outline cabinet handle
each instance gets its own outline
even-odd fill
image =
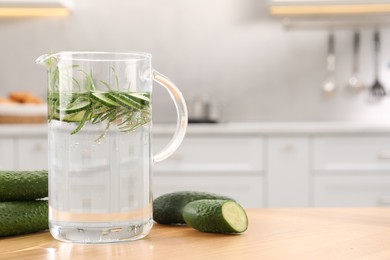
[[[292,151],[294,149],[294,145],[290,143],[287,144],[283,146],[285,147],[283,147],[285,151]]]
[[[43,148],[42,144],[37,144],[34,146],[34,150],[37,152],[39,152],[43,150]]]
[[[378,199],[379,204],[382,205],[389,205],[390,207],[390,196],[380,196]]]
[[[380,160],[390,160],[390,151],[388,150],[382,150],[384,151],[380,151],[377,155],[377,158]]]

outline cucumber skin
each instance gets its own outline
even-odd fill
[[[40,231],[48,229],[48,201],[42,200],[38,200],[34,201],[20,201],[4,202],[0,202],[0,237],[6,236],[19,235],[31,233]]]
[[[185,206],[183,212],[183,217],[187,224],[198,231],[210,233],[217,233],[228,234],[241,233],[245,231],[246,229],[240,232],[233,229],[225,219],[222,212],[222,208],[225,203],[229,201],[226,200],[200,200],[189,203]]]
[[[44,198],[48,196],[48,173],[45,169],[41,171],[0,171],[0,201],[18,201],[33,200],[41,198]]]
[[[191,202],[198,200],[205,199],[235,200],[229,197],[213,193],[192,191],[177,191],[179,192],[168,193],[161,196],[155,199],[153,203],[153,217],[156,222],[160,224],[174,225],[181,224],[186,224],[186,223],[183,217],[183,210],[186,205]]]

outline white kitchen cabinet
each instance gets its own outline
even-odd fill
[[[0,148],[1,146],[0,155],[0,170],[11,170],[15,168],[15,157],[14,140],[9,138],[0,138]]]
[[[267,163],[266,178],[267,196],[266,205],[269,207],[306,207],[310,205],[310,177],[311,173],[310,168],[310,140],[306,137],[272,137],[268,139],[267,148]]]
[[[314,139],[313,144],[313,196],[314,206],[324,207],[329,206],[390,206],[390,136],[333,136],[331,137],[319,137]]]
[[[184,140],[176,152],[166,160],[160,163],[156,164],[155,170],[160,171],[198,171],[231,172],[238,172],[255,174],[263,170],[263,138],[235,136],[227,137],[192,137],[188,136]],[[164,137],[158,137],[153,140],[153,151],[158,152],[168,143],[169,139]]]
[[[355,174],[360,173],[365,173],[370,174],[379,172],[388,173],[390,176],[390,137],[382,136],[354,136],[350,137],[344,136],[338,137],[321,137],[314,139],[313,146],[314,172],[318,173],[329,174],[334,174],[338,172]]]
[[[47,142],[47,138],[43,136],[35,137],[25,137],[16,136],[12,137],[8,137],[0,138],[0,145],[1,149],[0,158],[0,169],[11,170],[38,170],[47,169],[48,153]]]
[[[362,176],[316,176],[314,180],[314,207],[381,207],[390,206],[390,176],[380,176],[364,175]]]
[[[15,139],[15,144],[17,153],[16,160],[16,170],[42,170],[48,168],[48,142],[46,137],[20,137]]]
[[[233,136],[227,137],[186,137],[179,149],[168,159],[154,166],[154,177],[153,188],[155,197],[170,192],[182,190],[191,190],[212,192],[230,196],[236,199],[246,207],[262,207],[264,204],[264,190],[263,186],[264,164],[264,139],[257,137]],[[158,151],[170,140],[161,137],[154,140],[154,150]]]
[[[200,174],[197,172],[193,172],[170,174],[154,171],[154,197],[157,197],[166,193],[177,191],[200,191],[211,192],[232,197],[245,207],[252,208],[264,207],[264,198],[263,177],[259,176],[231,175],[216,175],[215,173],[211,172]]]
[[[153,191],[155,197],[170,192],[182,190],[195,190],[213,192],[228,195],[236,199],[245,207],[288,207],[381,206],[390,206],[390,126],[381,128],[376,126],[372,128],[355,124],[342,127],[338,124],[273,124],[257,125],[239,124],[235,125],[221,124],[198,126],[190,125],[183,143],[175,153],[165,161],[153,165]],[[35,128],[31,126],[28,130],[21,127],[0,128],[0,169],[47,169],[47,127]],[[154,127],[153,152],[157,152],[169,142],[171,127]]]

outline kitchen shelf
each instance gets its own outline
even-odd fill
[[[389,16],[390,10],[390,0],[268,0],[269,13],[275,17],[281,18],[284,26],[287,30],[293,30],[348,29],[385,27],[390,25],[390,20]]]
[[[0,17],[26,17],[49,16],[66,16],[70,14],[70,11],[73,7],[73,0],[11,0],[0,0]]]
[[[390,0],[269,0],[269,10],[272,15],[287,16],[305,16],[328,15],[345,15],[368,14],[379,14],[390,13]]]
[[[358,17],[335,17],[331,19],[320,17],[307,19],[304,18],[290,17],[282,19],[281,21],[283,25],[286,30],[327,30],[360,29],[372,29],[386,27],[390,26],[390,18],[387,16],[379,16],[375,17],[369,16],[360,16]]]

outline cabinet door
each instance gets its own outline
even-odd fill
[[[254,137],[186,137],[178,151],[165,161],[155,165],[153,170],[154,174],[153,189],[155,197],[165,193],[183,190],[204,191],[217,193],[230,196],[236,199],[245,207],[261,207],[264,205],[263,170],[263,154],[264,144],[262,138]],[[154,139],[154,143],[155,151],[159,151],[162,147],[168,143],[169,139],[159,137]]]
[[[267,155],[266,186],[268,192],[267,197],[267,207],[305,207],[309,206],[310,198],[310,184],[309,151],[309,138],[291,137],[282,138],[276,137],[272,137],[268,139]]]
[[[40,170],[48,168],[48,145],[47,138],[39,137],[35,138],[18,138],[16,142],[17,152],[17,168],[20,170]]]
[[[316,176],[314,180],[314,205],[318,207],[365,207],[386,206],[390,206],[390,176]]]
[[[315,138],[313,144],[314,171],[315,170],[317,174],[343,174],[347,173],[354,174],[358,173],[371,175],[375,173],[388,174],[390,170],[390,137],[372,136],[363,136],[347,137],[327,137]]]
[[[263,178],[261,177],[247,176],[239,176],[239,173],[235,177],[230,174],[226,175],[212,176],[213,173],[197,175],[196,174],[176,175],[166,175],[162,173],[157,173],[154,175],[153,188],[153,193],[155,198],[163,194],[178,191],[202,191],[216,193],[232,197],[236,200],[243,206],[249,208],[264,207],[264,197]]]
[[[220,172],[232,172],[251,173],[257,175],[263,170],[263,138],[247,137],[186,137],[181,145],[173,155],[163,162],[156,164],[154,170],[159,171],[171,172],[173,171],[177,172],[194,171],[201,172],[205,171]],[[160,137],[153,140],[153,150],[158,152],[168,143],[169,139]]]
[[[14,140],[10,138],[0,138],[0,148],[1,146],[0,153],[0,170],[14,170],[16,166],[15,163],[15,159]]]

